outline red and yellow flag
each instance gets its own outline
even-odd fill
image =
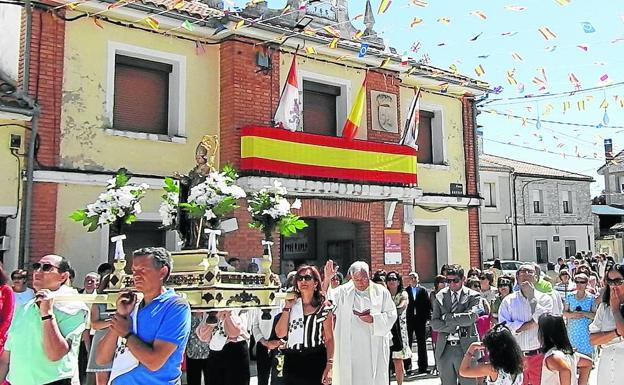
[[[350,113],[346,122],[345,123],[342,134],[342,137],[350,140],[354,139],[361,124],[362,117],[364,113],[366,106],[365,100],[366,88],[366,75],[364,81],[358,93],[353,105]]]

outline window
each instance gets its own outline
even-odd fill
[[[328,136],[337,136],[337,99],[341,94],[341,88],[339,87],[320,83],[304,80],[303,83],[303,132]]]
[[[432,121],[434,117],[434,112],[419,110],[419,125],[417,141],[418,147],[418,163],[430,164],[434,164],[434,149],[433,134]]]
[[[120,55],[115,56],[115,78],[114,85],[115,89],[113,111],[113,128],[117,130],[167,135],[168,133],[169,77],[172,71],[172,65]]]
[[[161,222],[143,221],[136,221],[130,226],[124,228],[123,233],[128,237],[124,242],[124,249],[126,256],[127,266],[131,266],[131,257],[134,250],[145,247],[166,247],[166,235],[167,231],[161,228]],[[112,261],[115,251],[115,243],[109,242],[108,252],[109,256],[109,261]]]
[[[566,258],[572,257],[576,255],[576,240],[565,240],[565,254]]]
[[[485,207],[495,207],[497,206],[496,197],[496,184],[494,183],[484,183],[484,189],[483,193],[484,197],[484,201]]]
[[[570,191],[564,191],[562,192],[563,198],[562,196],[563,202],[562,200],[563,208],[563,213],[565,214],[569,214],[573,213],[572,196],[572,192]]]
[[[545,240],[537,240],[536,243],[536,251],[537,263],[547,263],[548,261],[548,242]]]
[[[543,198],[543,191],[541,190],[534,190],[532,191],[533,213],[544,213]]]
[[[499,258],[498,245],[498,237],[496,236],[486,236],[486,255],[487,259],[494,259]]]
[[[115,42],[108,42],[108,55],[106,97],[107,134],[143,139],[173,141],[185,136],[186,84],[186,58],[183,56]]]

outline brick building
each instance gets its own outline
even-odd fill
[[[444,263],[480,264],[477,170],[475,152],[474,99],[488,91],[486,84],[410,60],[407,66],[401,63],[401,57],[388,51],[374,31],[372,14],[367,14],[367,28],[360,40],[353,37],[358,30],[348,21],[346,2],[316,2],[303,9],[278,17],[282,11],[267,9],[266,3],[254,3],[239,14],[224,13],[217,3],[192,1],[168,11],[168,0],[146,0],[108,9],[106,4],[81,3],[73,10],[61,8],[53,12],[43,4],[34,9],[29,90],[41,106],[40,137],[33,181],[33,198],[30,241],[22,246],[23,259],[36,258],[53,251],[69,256],[81,275],[108,259],[111,253],[107,228],[89,234],[67,218],[70,212],[93,200],[117,168],[124,166],[150,187],[139,222],[127,230],[131,248],[141,243],[160,244],[176,249],[176,235],[159,229],[158,206],[162,177],[192,168],[195,145],[204,134],[220,135],[219,164],[231,163],[241,171],[241,185],[250,192],[278,180],[304,203],[299,213],[311,226],[295,238],[277,239],[273,247],[276,269],[281,260],[307,261],[320,265],[330,256],[346,268],[351,261],[364,258],[375,268],[398,269],[404,274],[416,268],[429,281]],[[297,133],[270,128],[283,84],[298,45],[314,48],[296,55],[304,121]],[[224,235],[222,248],[246,261],[261,254],[260,233],[247,227],[249,220],[244,203],[236,213],[239,230]],[[415,88],[422,88],[417,173],[396,173],[397,164],[404,165],[414,158],[412,149],[398,144]],[[366,75],[366,116],[354,141],[341,139],[342,126]],[[138,21],[142,15],[158,19],[160,34]],[[299,24],[309,16],[314,33],[302,33]],[[342,37],[335,48],[329,48],[332,27]],[[101,19],[76,18],[85,12],[101,12]],[[362,41],[370,46],[365,57],[357,56]],[[187,19],[196,26],[190,30],[179,27]],[[248,23],[259,16],[272,21]],[[132,94],[148,86],[155,91]],[[131,83],[150,76],[147,83]],[[148,118],[140,112],[153,111]],[[268,148],[278,149],[267,156]]]

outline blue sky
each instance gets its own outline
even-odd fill
[[[597,182],[592,185],[592,195],[599,194],[603,187],[603,179],[595,172],[604,162],[603,138],[613,138],[615,152],[624,147],[624,108],[619,104],[624,97],[624,77],[620,68],[624,59],[624,2],[617,0],[572,0],[562,7],[557,0],[428,0],[426,7],[414,6],[410,0],[393,0],[387,12],[376,16],[375,30],[400,52],[419,60],[426,53],[432,65],[445,69],[454,64],[461,73],[490,83],[492,87],[503,86],[502,93],[490,96],[491,101],[477,119],[483,127],[485,152],[594,176]],[[365,2],[361,0],[349,0],[349,13],[351,17],[364,12]],[[571,72],[578,79],[581,89],[601,87],[593,91],[568,94],[576,89],[569,79]],[[537,30],[545,26],[557,36],[548,42]],[[507,82],[507,73],[512,70],[516,81],[524,85],[523,89]],[[532,82],[535,76],[545,81],[545,91]],[[599,108],[606,98],[608,125],[603,123],[605,108]],[[546,121],[553,121],[583,124],[589,127],[550,123]],[[283,7],[283,1],[271,0],[270,7]],[[479,77],[474,71],[480,64],[486,73]],[[525,96],[563,93],[567,94],[532,98]],[[423,20],[414,27],[409,27],[415,17]],[[373,8],[376,12],[381,0],[372,0]],[[419,52],[413,52],[410,47],[420,42]],[[528,119],[508,118],[505,114],[517,115]],[[578,110],[578,101],[584,101],[584,110]],[[512,58],[513,52],[521,57],[522,61]],[[569,108],[564,112],[564,102],[569,102]],[[517,11],[509,10],[506,6],[516,6]],[[363,27],[360,20],[353,23],[358,27]],[[476,15],[475,11],[485,15],[485,19]],[[444,18],[450,19],[449,23],[439,22]],[[606,82],[599,80],[607,74]]]

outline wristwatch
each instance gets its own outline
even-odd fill
[[[42,316],[41,319],[43,321],[50,320],[54,318],[54,315],[52,314],[47,314],[49,315]]]

